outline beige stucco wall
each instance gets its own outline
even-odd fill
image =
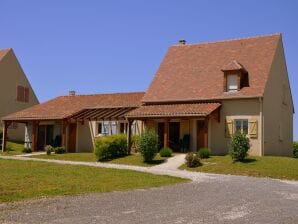
[[[277,49],[276,54],[274,58],[269,77],[265,91],[263,104],[264,122],[264,155],[283,155],[292,156],[293,128],[293,107],[287,71],[282,41],[280,39]]]
[[[7,115],[17,111],[30,107],[39,103],[37,98],[33,90],[16,57],[11,49],[0,61],[0,75],[1,79],[0,86],[0,118]],[[22,141],[24,140],[24,135],[25,125],[19,124],[17,129],[8,129],[8,137],[13,140]],[[29,88],[29,103],[21,102],[16,102],[17,94],[17,85],[21,85]],[[0,124],[1,131],[2,129],[2,121]]]
[[[216,120],[210,120],[209,133],[210,139],[209,146],[213,154],[223,155],[228,153],[228,145],[230,141],[230,138],[227,138],[225,134],[225,123],[226,119],[248,119],[255,118],[258,122],[258,134],[257,138],[250,138],[250,142],[251,146],[249,154],[254,155],[261,155],[261,130],[260,109],[260,103],[258,99],[240,99],[238,100],[226,100],[222,101],[222,105],[220,113],[220,120],[219,124]]]
[[[77,145],[76,143],[77,152],[92,152],[93,150],[93,145],[91,133],[89,125],[89,122],[86,122],[82,123],[78,123],[77,126]]]

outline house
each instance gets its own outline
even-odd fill
[[[87,120],[90,128],[85,127],[87,135],[95,137],[92,127],[102,127],[102,120],[125,121],[129,145],[132,131],[131,129],[133,122],[140,132],[148,128],[155,129],[159,136],[161,147],[170,147],[176,151],[181,151],[181,143],[188,142],[186,150],[196,150],[202,147],[209,147],[213,154],[226,154],[231,136],[238,131],[246,134],[250,139],[251,146],[250,155],[290,155],[293,138],[293,118],[294,108],[287,71],[281,34],[269,35],[213,42],[193,44],[188,44],[183,40],[176,45],[170,47],[149,87],[145,93],[123,93],[119,99],[119,94],[97,95],[102,99],[92,103],[82,103],[90,101],[81,98],[92,96],[72,96],[56,98],[51,105],[51,101],[8,116],[3,119],[7,129],[8,122],[22,122],[33,125],[32,143],[36,149],[36,134],[42,122],[57,122],[62,123],[62,144],[69,149],[70,142],[66,140],[71,138],[72,126],[84,125]],[[72,132],[77,141],[86,141],[84,135],[79,128]],[[76,110],[68,111],[70,105],[80,105]],[[84,146],[76,144],[77,150],[83,150]],[[56,103],[65,98],[65,103]],[[52,111],[55,116],[48,118]],[[56,112],[64,116],[56,116]],[[133,98],[128,95],[135,94]]]
[[[35,105],[39,103],[37,98],[27,78],[12,49],[4,49],[0,51],[0,75],[1,79],[0,84],[0,118],[10,114]],[[9,128],[9,139],[16,141],[24,141],[24,125],[17,123],[12,123]],[[2,121],[0,124],[1,131],[2,129]]]

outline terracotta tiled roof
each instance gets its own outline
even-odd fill
[[[48,120],[61,119],[66,118],[84,109],[91,108],[97,108],[132,107],[137,107],[141,105],[141,100],[144,95],[144,92],[132,92],[130,93],[125,93],[103,94],[86,95],[68,96],[61,96],[46,102],[4,117],[3,120]]]
[[[220,70],[225,71],[241,70],[245,71],[247,70],[243,67],[244,66],[237,61],[238,60],[234,60],[232,61],[226,65]]]
[[[223,41],[197,44],[175,45],[170,47],[143,99],[143,102],[162,102],[204,100],[235,98],[256,97],[263,96],[265,87],[274,56],[276,51],[277,45],[281,38],[280,34],[263,36]],[[242,64],[248,72],[249,76],[249,87],[244,87],[238,92],[231,94],[224,93],[224,77],[222,68],[234,60],[236,60]]]
[[[8,48],[10,49],[0,49],[0,60],[12,49]]]
[[[132,118],[159,117],[172,117],[197,116],[195,117],[202,116],[206,116],[210,114],[215,110],[221,106],[221,104],[219,103],[195,103],[189,104],[191,103],[187,104],[172,104],[150,105],[145,105],[138,108],[126,114],[126,117]]]

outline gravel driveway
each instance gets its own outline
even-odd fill
[[[167,223],[171,224],[178,223],[263,223],[284,223],[291,224],[298,223],[298,182],[290,182],[259,178],[245,177],[222,175],[208,179],[203,177],[202,181],[145,190],[140,190],[99,194],[93,194],[77,196],[57,197],[10,204],[0,204],[0,223],[69,223],[73,224],[78,223],[82,224],[85,223],[127,223],[131,224],[136,223]]]

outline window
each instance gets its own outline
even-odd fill
[[[233,92],[238,91],[238,75],[236,74],[229,74],[231,75],[227,75],[227,91],[229,92]]]
[[[102,123],[98,123],[97,130],[97,134],[102,134]]]
[[[18,85],[17,88],[17,101],[20,102],[29,102],[29,88],[27,87],[23,87],[25,86]]]
[[[235,120],[235,132],[239,132],[241,133],[248,134],[248,120],[246,119],[237,119],[239,120]]]

